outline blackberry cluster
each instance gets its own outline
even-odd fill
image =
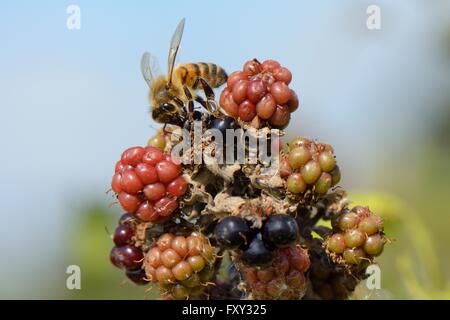
[[[258,158],[256,163],[234,157],[232,163],[222,163],[213,156],[203,163],[180,164],[170,155],[183,136],[178,126],[166,124],[154,137],[150,138],[146,147],[133,147],[125,150],[116,164],[111,186],[125,214],[121,218],[113,236],[114,246],[110,254],[112,264],[124,270],[128,278],[136,284],[152,284],[159,287],[161,299],[346,299],[364,277],[365,269],[381,253],[386,242],[382,220],[365,207],[356,207],[350,210],[346,193],[339,185],[341,174],[330,145],[303,138],[295,138],[283,149],[280,138],[270,138],[270,145],[276,144],[281,158],[279,168],[275,168],[265,160]],[[226,129],[242,129],[257,138],[266,137],[271,128],[278,128],[282,137],[292,114],[299,106],[298,97],[288,86],[292,78],[290,71],[272,59],[261,63],[255,59],[246,62],[242,70],[231,74],[220,96],[220,108],[210,108],[218,104],[212,98],[211,93],[205,90],[207,101],[198,97],[194,102],[203,105],[185,118],[200,121],[202,129],[217,129],[224,133]],[[212,155],[222,152],[215,137],[204,135],[197,143]],[[223,150],[237,152],[235,138],[249,153],[253,147],[232,136],[233,141],[226,140]],[[230,271],[226,277],[217,277],[225,261],[229,261]],[[194,124],[188,121],[181,126],[195,139]],[[324,227],[322,221],[331,221],[332,229]],[[180,155],[185,160],[193,157],[192,153]],[[180,102],[195,103],[179,96]],[[191,146],[189,152],[198,146]]]
[[[288,69],[282,66],[276,60],[267,60],[261,63],[257,59],[252,59],[244,64],[242,71],[236,71],[230,74],[227,81],[227,87],[222,91],[219,101],[220,105],[227,114],[251,125],[256,128],[260,128],[266,123],[275,128],[283,128],[287,126],[289,122],[291,113],[298,109],[299,103],[297,94],[288,86],[292,79],[292,74]]]
[[[152,146],[145,147],[133,147],[126,150],[122,153],[121,159],[117,162],[111,184],[112,190],[116,193],[119,203],[126,212],[135,213],[137,217],[144,221],[155,222],[162,218],[169,216],[178,209],[178,198],[184,195],[188,187],[186,180],[181,176],[182,170],[181,165],[178,164],[169,153],[163,153],[160,148]]]
[[[297,137],[290,142],[288,146],[288,152],[282,155],[280,162],[280,176],[286,180],[286,188],[293,195],[302,194],[311,189],[316,195],[325,195],[331,188],[339,183],[341,177],[339,168],[336,164],[333,148],[330,145],[316,142],[301,137]]]
[[[185,299],[199,297],[204,293],[206,287],[214,277],[215,273],[214,267],[215,255],[214,249],[210,244],[206,238],[197,232],[193,232],[189,236],[175,235],[170,233],[166,233],[160,236],[155,243],[145,255],[144,266],[146,276],[148,280],[159,284],[160,291],[166,298],[181,299]]]
[[[371,262],[374,257],[378,256],[382,253],[386,239],[383,232],[383,223],[382,219],[371,212],[368,207],[356,206],[350,211],[346,210],[333,219],[333,227],[335,232],[327,238],[325,245],[334,260],[339,263],[345,263],[351,265],[358,265],[365,261]]]

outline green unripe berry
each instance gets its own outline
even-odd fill
[[[332,183],[332,178],[330,174],[329,173],[323,172],[315,184],[315,192],[319,194],[326,194],[330,188]]]
[[[311,160],[305,164],[302,168],[301,170],[301,174],[305,183],[310,184],[314,184],[320,176],[321,175],[321,171],[320,166],[318,162],[313,160]]]
[[[363,245],[364,241],[365,241],[366,237],[364,233],[357,229],[350,229],[345,232],[344,237],[345,245],[349,248],[354,248]]]
[[[291,168],[295,169],[299,168],[309,161],[311,158],[311,154],[309,150],[304,146],[300,146],[293,149],[289,152],[288,158],[288,162]]]
[[[340,182],[341,178],[341,174],[339,166],[336,165],[332,171],[330,173],[332,177],[332,186],[334,186],[338,184]]]
[[[339,254],[343,253],[346,248],[343,235],[339,233],[335,234],[334,234],[328,239],[327,244],[327,246],[328,250],[334,253]]]
[[[302,137],[295,137],[289,144],[289,150],[292,150],[298,147],[302,146],[309,147],[311,142],[307,139]]]
[[[156,135],[150,138],[147,143],[148,146],[152,146],[158,148],[163,151],[164,151],[166,144],[166,140],[163,134],[156,134]]]
[[[359,222],[358,229],[370,236],[371,235],[376,233],[380,231],[380,218],[376,216],[372,215],[364,218]]]
[[[189,289],[179,284],[175,284],[172,290],[172,294],[175,299],[180,300],[184,300],[188,298],[189,296]]]
[[[360,248],[348,248],[344,251],[343,255],[345,262],[349,264],[354,264],[356,265],[360,263],[363,258],[365,258],[365,254],[363,250]]]
[[[368,254],[373,256],[377,256],[381,254],[383,250],[385,241],[384,241],[383,237],[379,234],[375,234],[368,237],[364,244],[364,251]]]
[[[320,166],[321,170],[325,172],[329,172],[333,170],[336,164],[336,163],[335,159],[333,155],[330,151],[320,152],[318,159]]]
[[[304,181],[301,174],[299,173],[293,173],[288,177],[287,182],[286,181],[288,191],[289,191],[295,194],[302,193],[306,190],[307,186]]]
[[[349,212],[340,217],[339,224],[339,228],[344,231],[353,228],[358,224],[359,220],[359,218],[357,214],[353,212]]]
[[[194,273],[187,279],[181,282],[182,285],[188,288],[193,288],[200,285],[201,283],[199,276],[197,273]]]

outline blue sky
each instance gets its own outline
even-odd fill
[[[14,216],[13,227],[0,234],[0,253],[13,263],[0,264],[0,284],[6,281],[10,272],[21,272],[24,278],[24,286],[15,286],[13,294],[21,295],[27,287],[40,285],[39,280],[25,272],[23,252],[31,241],[45,244],[45,252],[30,252],[28,258],[35,259],[36,272],[51,273],[41,254],[58,260],[65,244],[56,240],[62,238],[74,219],[71,215],[85,201],[98,199],[111,200],[103,193],[108,188],[114,163],[124,148],[145,143],[155,127],[148,114],[146,85],[139,73],[139,58],[146,50],[157,56],[164,72],[170,38],[180,18],[186,16],[186,25],[178,60],[216,62],[230,72],[238,69],[249,58],[275,58],[292,70],[294,77],[292,86],[299,93],[301,108],[294,114],[292,134],[300,134],[326,141],[334,145],[346,176],[343,186],[369,188],[376,187],[376,178],[363,168],[376,162],[376,150],[380,148],[398,149],[421,139],[420,132],[425,129],[423,120],[437,103],[438,93],[449,87],[448,68],[440,55],[442,30],[449,20],[449,2],[402,1],[233,1],[168,1],[155,3],[140,1],[113,2],[107,1],[19,1],[0,3],[0,38],[2,42],[0,53],[0,103],[3,121],[0,130],[2,152],[0,174],[2,178],[0,212],[7,217]],[[382,31],[369,31],[365,26],[367,4],[379,4],[382,10]],[[66,28],[66,7],[74,3],[81,8],[81,29],[71,31]],[[347,152],[350,146],[364,150],[358,154]],[[0,297],[4,287],[0,285]]]

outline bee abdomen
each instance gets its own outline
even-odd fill
[[[212,63],[198,62],[200,63],[194,63],[184,64],[179,67],[180,72],[179,74],[183,84],[185,84],[191,88],[198,77],[205,79],[210,86],[214,88],[219,87],[227,81],[227,74],[224,69],[217,65]]]

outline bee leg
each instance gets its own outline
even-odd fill
[[[195,98],[195,101],[202,105],[202,107],[203,107],[207,110],[209,111],[208,108],[206,101],[200,96],[197,95]]]
[[[192,95],[190,91],[187,86],[185,86],[184,84],[183,89],[187,98],[187,103],[186,105],[188,118],[191,123],[193,121],[194,103]]]
[[[218,107],[215,100],[215,95],[213,90],[210,85],[206,82],[206,80],[200,77],[199,77],[195,80],[193,88],[198,88],[201,84],[204,93],[207,99],[206,103],[206,107],[208,111],[216,117],[219,118],[223,118],[223,116],[219,111]]]

